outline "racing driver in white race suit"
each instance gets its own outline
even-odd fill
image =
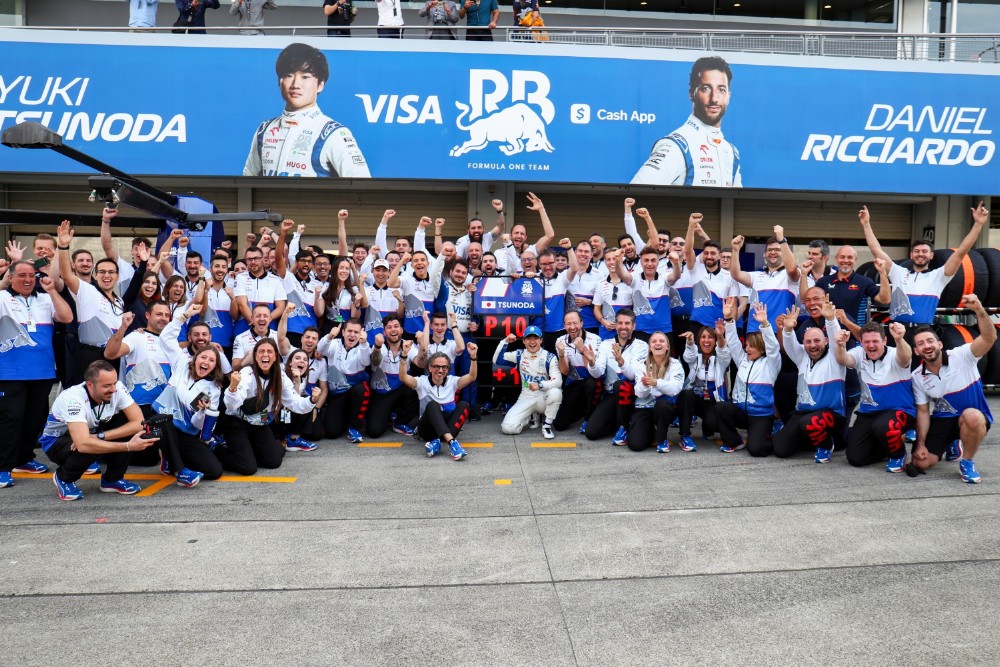
[[[279,54],[275,65],[279,89],[286,107],[280,117],[265,121],[256,130],[243,171],[244,176],[273,176],[367,178],[371,176],[366,160],[350,130],[322,113],[316,102],[317,96],[322,91],[329,76],[329,69],[326,57],[317,48],[301,43],[292,43]]]
[[[655,143],[649,157],[632,179],[632,184],[722,187],[742,187],[739,151],[722,136],[721,123],[730,99],[731,69],[724,59],[714,56],[700,58],[692,66],[689,89],[693,112],[681,127]]]

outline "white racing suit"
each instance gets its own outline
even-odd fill
[[[631,184],[700,186],[713,187],[742,187],[739,152],[733,145],[724,139],[721,129],[705,125],[692,114],[681,127],[655,143],[647,160],[632,179]]]
[[[348,178],[371,178],[366,160],[350,130],[322,113],[316,105],[307,109],[292,112],[286,111],[279,117],[261,123],[255,132],[249,154],[243,170],[243,176],[337,177]]]
[[[546,422],[550,423],[555,419],[562,401],[562,376],[559,370],[558,357],[544,349],[540,349],[536,354],[523,349],[507,353],[507,344],[504,340],[497,348],[493,361],[495,365],[508,368],[516,368],[520,378],[521,392],[516,402],[507,413],[500,425],[504,434],[520,434],[534,413],[544,413]],[[528,387],[532,383],[538,383],[539,389],[533,390]]]

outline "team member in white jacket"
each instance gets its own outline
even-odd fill
[[[799,308],[793,307],[785,313],[782,323],[782,344],[785,352],[798,367],[797,397],[795,409],[783,426],[773,437],[774,454],[779,457],[787,457],[802,449],[815,450],[815,463],[829,463],[833,447],[833,433],[843,430],[845,415],[845,390],[846,368],[837,362],[835,354],[831,352],[829,340],[835,341],[841,330],[836,319],[836,308],[828,299],[821,309],[826,322],[825,332],[813,326],[805,330],[801,344],[796,340],[795,330],[798,322]]]
[[[695,415],[701,417],[703,437],[709,440],[718,430],[715,407],[718,402],[724,402],[728,396],[726,377],[732,358],[725,341],[725,324],[719,319],[714,330],[707,326],[702,326],[697,333],[685,332],[680,335],[686,342],[682,360],[688,365],[689,370],[685,388],[678,397],[680,448],[685,451],[697,451],[697,446],[691,435],[692,420]]]
[[[533,415],[543,411],[545,416],[542,431],[545,438],[554,439],[552,425],[562,401],[562,377],[557,356],[542,348],[542,330],[536,326],[530,326],[525,330],[524,341],[525,349],[508,352],[508,346],[518,339],[514,334],[509,334],[498,347],[494,355],[493,363],[498,366],[518,369],[522,389],[518,398],[503,420],[501,428],[505,434],[520,434]]]
[[[228,445],[215,450],[225,469],[244,475],[253,475],[259,468],[278,468],[286,451],[275,436],[270,424],[276,419],[280,419],[285,410],[299,414],[310,414],[319,398],[320,390],[317,386],[309,397],[296,395],[293,383],[281,369],[277,345],[271,338],[263,338],[253,348],[253,362],[232,375],[230,384],[222,396],[226,410],[226,418],[223,430]]]
[[[215,456],[207,443],[212,440],[214,428],[218,418],[217,408],[225,384],[220,353],[214,346],[205,346],[193,356],[179,346],[177,339],[183,323],[203,310],[201,304],[191,304],[185,312],[178,311],[160,334],[160,344],[171,365],[170,382],[153,403],[153,410],[159,414],[170,416],[160,447],[163,454],[161,469],[165,474],[175,474],[178,486],[193,487],[203,478],[214,480],[223,474],[222,464]]]
[[[738,337],[734,318],[737,310],[737,298],[728,296],[724,303],[724,312],[727,346],[738,369],[731,401],[716,403],[716,413],[720,434],[723,441],[722,452],[730,453],[747,447],[752,456],[768,456],[773,449],[768,437],[773,427],[774,384],[781,367],[780,347],[767,318],[767,306],[761,302],[753,304],[753,317],[761,329],[747,334],[745,351]],[[747,442],[743,440],[736,431],[738,427],[747,429]]]
[[[565,379],[563,390],[563,399],[553,424],[555,431],[566,430],[579,419],[583,419],[579,433],[585,433],[588,419],[602,396],[603,384],[601,378],[594,377],[587,371],[587,367],[595,362],[601,341],[598,335],[584,330],[582,318],[583,311],[573,310],[566,312],[563,318],[566,335],[558,337],[556,347],[560,370]]]
[[[629,308],[624,308],[615,315],[615,338],[602,341],[595,360],[586,367],[590,375],[596,378],[603,378],[604,395],[591,415],[584,433],[589,440],[595,440],[615,433],[611,443],[616,446],[627,445],[627,426],[630,422],[631,412],[634,406],[634,376],[630,375],[634,360],[644,360],[648,353],[648,343],[635,337],[635,312]]]
[[[632,451],[641,451],[656,443],[657,453],[665,453],[671,451],[667,433],[676,411],[676,398],[683,388],[686,374],[680,361],[671,357],[669,340],[666,334],[658,331],[650,335],[648,355],[645,360],[632,361],[631,374],[635,379],[635,407],[628,430],[627,444]]]

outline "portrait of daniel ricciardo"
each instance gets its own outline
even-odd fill
[[[264,121],[256,129],[243,171],[244,176],[338,177],[345,178],[372,178],[366,160],[350,130],[324,114],[317,104],[317,98],[324,88],[329,76],[329,66],[326,58],[321,51],[307,44],[292,43],[280,52],[275,64],[279,91],[286,106],[279,117]]]
[[[632,179],[631,184],[700,186],[711,187],[742,187],[739,152],[722,134],[721,123],[730,102],[733,74],[727,62],[719,56],[701,57],[693,64],[689,79],[689,95],[692,105],[692,113],[681,127],[655,143],[648,158]]]

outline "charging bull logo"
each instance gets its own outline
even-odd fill
[[[451,149],[450,156],[455,157],[486,148],[492,143],[500,144],[499,149],[504,155],[510,156],[525,152],[552,152],[554,148],[547,138],[546,126],[553,121],[555,114],[554,106],[548,98],[550,80],[541,72],[514,70],[510,80],[500,71],[472,69],[470,73],[470,104],[454,103],[461,112],[455,122],[459,129],[469,133],[469,139]]]

